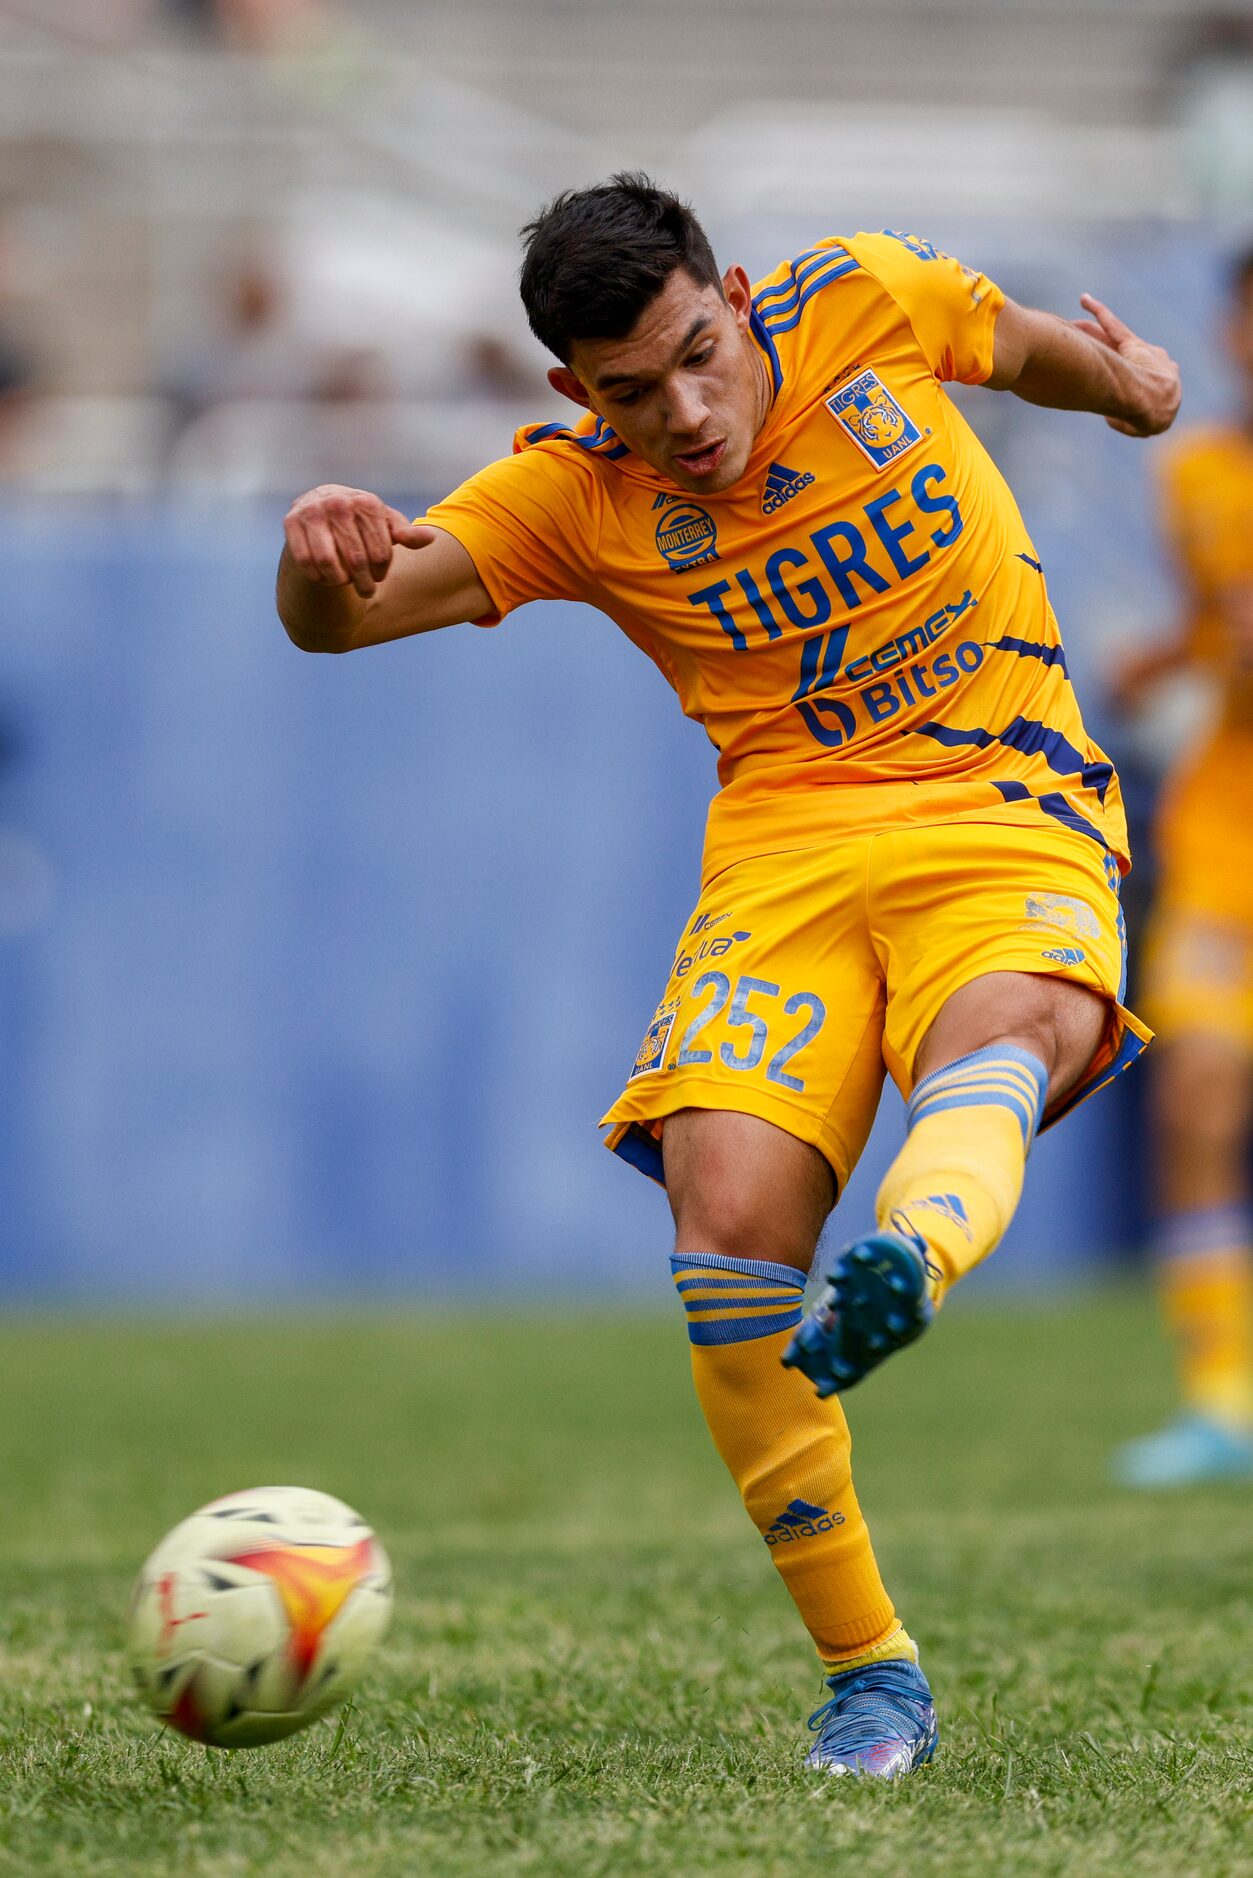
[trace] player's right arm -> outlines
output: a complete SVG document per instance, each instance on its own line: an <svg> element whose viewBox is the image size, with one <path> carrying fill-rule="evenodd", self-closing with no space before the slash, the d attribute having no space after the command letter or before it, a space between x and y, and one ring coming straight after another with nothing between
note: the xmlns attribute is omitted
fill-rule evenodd
<svg viewBox="0 0 1253 1878"><path fill-rule="evenodd" d="M324 484L299 497L285 516L285 546L278 570L277 609L289 637L303 651L337 653L480 618L492 612L492 603L467 549L446 530L410 521L371 492Z"/></svg>

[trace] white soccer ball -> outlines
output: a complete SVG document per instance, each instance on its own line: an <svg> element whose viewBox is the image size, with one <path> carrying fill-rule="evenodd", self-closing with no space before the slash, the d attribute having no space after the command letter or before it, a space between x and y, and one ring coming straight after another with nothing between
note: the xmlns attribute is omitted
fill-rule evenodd
<svg viewBox="0 0 1253 1878"><path fill-rule="evenodd" d="M296 1487L265 1487L210 1502L173 1529L145 1562L132 1594L128 1624L128 1658L142 1698L162 1720L198 1742L224 1749L262 1745L303 1729L344 1698L358 1681L389 1620L392 1603L391 1569L382 1547L357 1513L328 1494Z"/></svg>

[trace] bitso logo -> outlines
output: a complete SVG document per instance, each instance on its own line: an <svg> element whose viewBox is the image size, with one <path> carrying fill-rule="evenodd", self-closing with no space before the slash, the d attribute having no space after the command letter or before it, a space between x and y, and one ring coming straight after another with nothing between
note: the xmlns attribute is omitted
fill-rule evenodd
<svg viewBox="0 0 1253 1878"><path fill-rule="evenodd" d="M693 503L680 499L666 509L658 522L655 535L656 545L672 571L681 572L718 558L716 524L707 510Z"/></svg>
<svg viewBox="0 0 1253 1878"><path fill-rule="evenodd" d="M797 472L775 461L767 471L762 501L762 512L768 516L791 500L815 480L812 472Z"/></svg>
<svg viewBox="0 0 1253 1878"><path fill-rule="evenodd" d="M865 371L826 400L826 407L875 468L886 468L922 440L922 433L873 371Z"/></svg>

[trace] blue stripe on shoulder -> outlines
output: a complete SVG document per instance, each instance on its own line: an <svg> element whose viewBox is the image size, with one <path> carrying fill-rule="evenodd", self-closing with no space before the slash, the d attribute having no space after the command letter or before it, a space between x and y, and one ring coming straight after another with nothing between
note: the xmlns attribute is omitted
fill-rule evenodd
<svg viewBox="0 0 1253 1878"><path fill-rule="evenodd" d="M861 264L852 256L844 256L838 263L814 275L808 280L791 310L786 302L762 315L769 330L775 336L791 331L799 322L804 309L813 296L833 282L859 269ZM781 317L787 311L788 317Z"/></svg>
<svg viewBox="0 0 1253 1878"><path fill-rule="evenodd" d="M764 289L754 297L754 305L760 310L769 302L792 293L796 287L799 280L807 271L811 272L831 256L832 250L824 248L816 248L801 255L790 263L788 275L783 282Z"/></svg>

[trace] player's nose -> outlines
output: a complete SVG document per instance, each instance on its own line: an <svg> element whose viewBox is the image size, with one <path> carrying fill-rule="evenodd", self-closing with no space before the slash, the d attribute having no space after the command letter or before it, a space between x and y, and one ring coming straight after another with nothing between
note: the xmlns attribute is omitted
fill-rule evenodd
<svg viewBox="0 0 1253 1878"><path fill-rule="evenodd" d="M709 415L707 403L694 385L674 381L668 389L666 405L666 417L668 429L673 436L697 438L705 427Z"/></svg>

